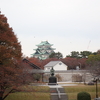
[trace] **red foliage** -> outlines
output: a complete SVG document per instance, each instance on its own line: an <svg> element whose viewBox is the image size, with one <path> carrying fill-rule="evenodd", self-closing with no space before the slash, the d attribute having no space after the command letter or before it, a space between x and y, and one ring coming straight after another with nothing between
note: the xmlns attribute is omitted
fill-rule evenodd
<svg viewBox="0 0 100 100"><path fill-rule="evenodd" d="M80 59L75 58L67 57L63 59L51 58L49 58L45 60L40 61L39 59L35 58L29 58L29 62L30 61L38 66L43 69L45 65L51 61L61 61L67 65L69 69L76 69L76 66L82 67L80 68L83 69L86 67L86 60L88 59L84 58L80 58Z"/></svg>
<svg viewBox="0 0 100 100"><path fill-rule="evenodd" d="M0 14L0 100L4 100L8 95L10 93L7 93L3 98L3 93L5 92L6 88L12 87L17 85L18 81L17 83L18 80L21 81L19 78L19 74L23 71L15 64L19 63L17 61L19 58L20 60L22 55L21 51L21 47L20 43L19 43L17 38L12 29L13 28L10 28L8 23L7 22L7 18L3 15Z"/></svg>
<svg viewBox="0 0 100 100"><path fill-rule="evenodd" d="M40 67L41 67L41 61L37 58L29 58L28 60L32 63Z"/></svg>
<svg viewBox="0 0 100 100"><path fill-rule="evenodd" d="M44 69L44 66L51 61L57 61L61 59L53 58L49 58L45 60L40 60L37 58L29 58L28 60L42 69Z"/></svg>
<svg viewBox="0 0 100 100"><path fill-rule="evenodd" d="M21 47L20 43L19 43L17 38L12 29L11 27L10 29L8 22L7 24L7 19L4 15L0 15L0 63L4 65L6 64L7 65L8 64L9 66L9 63L12 63L14 59L20 59L22 55L21 51Z"/></svg>
<svg viewBox="0 0 100 100"><path fill-rule="evenodd" d="M16 63L15 65L11 66L4 66L0 67L0 96L1 94L0 100L4 100L12 90L17 88L19 86L23 85L24 83L24 85L29 83L33 81L33 77L29 72L31 69L31 67L27 64L20 62ZM11 86L11 91L8 92L4 97L5 98L2 98L4 93L7 88L10 88Z"/></svg>
<svg viewBox="0 0 100 100"><path fill-rule="evenodd" d="M86 61L87 59L86 58L82 58L78 59L76 58L66 57L66 58L62 60L67 66L68 64L69 69L76 69L76 66L82 67L80 68L83 69L86 67Z"/></svg>

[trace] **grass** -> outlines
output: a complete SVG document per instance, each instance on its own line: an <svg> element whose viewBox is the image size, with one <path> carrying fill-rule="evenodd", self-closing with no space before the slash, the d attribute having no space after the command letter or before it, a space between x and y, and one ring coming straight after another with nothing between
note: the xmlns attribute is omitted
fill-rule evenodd
<svg viewBox="0 0 100 100"><path fill-rule="evenodd" d="M43 86L23 86L16 88L22 92L20 92L10 93L6 99L4 100L50 100L50 98L49 87Z"/></svg>
<svg viewBox="0 0 100 100"><path fill-rule="evenodd" d="M96 92L94 91L96 91L95 86L94 84L93 86L87 85L80 85L76 86L66 86L64 87L65 89L66 94L67 93L69 100L77 100L77 95L78 93L83 91L88 92L91 96L92 100L94 100ZM100 97L100 84L98 87L98 94Z"/></svg>
<svg viewBox="0 0 100 100"><path fill-rule="evenodd" d="M25 92L21 93L23 92L19 92L17 93L13 93L8 96L5 100L50 100L50 95L47 93L36 93L32 92L24 93Z"/></svg>
<svg viewBox="0 0 100 100"><path fill-rule="evenodd" d="M6 99L4 100L50 100L50 92L49 87L45 86L31 86L27 85L25 86L21 86L16 89L21 90L20 92L10 93ZM67 94L69 99L67 100L77 100L77 94L80 92L84 91L90 93L92 99L90 100L94 100L95 96L96 91L95 93L96 88L95 90L95 85L85 85L79 84L75 86L64 86L65 90L65 91ZM98 95L100 98L100 85L98 85Z"/></svg>

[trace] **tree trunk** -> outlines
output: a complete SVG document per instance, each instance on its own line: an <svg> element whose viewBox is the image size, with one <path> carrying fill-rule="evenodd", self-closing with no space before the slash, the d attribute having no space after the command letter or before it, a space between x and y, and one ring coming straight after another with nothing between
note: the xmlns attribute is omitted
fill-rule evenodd
<svg viewBox="0 0 100 100"><path fill-rule="evenodd" d="M3 95L5 91L0 91L0 100L4 100L9 94L10 93L12 92L13 88L3 97Z"/></svg>
<svg viewBox="0 0 100 100"><path fill-rule="evenodd" d="M4 92L0 91L0 100L3 100L3 96Z"/></svg>
<svg viewBox="0 0 100 100"><path fill-rule="evenodd" d="M0 99L1 100L3 100L1 96Z"/></svg>

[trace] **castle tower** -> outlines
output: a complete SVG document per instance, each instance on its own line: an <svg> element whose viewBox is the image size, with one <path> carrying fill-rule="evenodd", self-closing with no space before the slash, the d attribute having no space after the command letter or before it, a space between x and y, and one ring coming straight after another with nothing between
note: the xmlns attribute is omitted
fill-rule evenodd
<svg viewBox="0 0 100 100"><path fill-rule="evenodd" d="M43 41L39 44L35 46L37 46L37 49L33 49L35 50L35 53L31 55L34 56L32 57L39 58L40 60L44 60L48 58L50 54L54 52L55 49L51 47L53 44L51 44L47 41Z"/></svg>

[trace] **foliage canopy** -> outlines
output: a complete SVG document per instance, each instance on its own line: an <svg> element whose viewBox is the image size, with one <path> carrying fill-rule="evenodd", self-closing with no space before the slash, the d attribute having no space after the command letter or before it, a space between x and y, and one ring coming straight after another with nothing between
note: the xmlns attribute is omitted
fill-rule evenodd
<svg viewBox="0 0 100 100"><path fill-rule="evenodd" d="M17 38L12 29L11 27L10 29L8 22L7 24L7 19L4 15L0 14L0 64L3 65L9 65L10 62L10 64L14 61L16 61L16 59L20 59L22 55L21 51L21 47L20 43L19 43Z"/></svg>
<svg viewBox="0 0 100 100"><path fill-rule="evenodd" d="M17 63L18 63L18 60L20 60L22 55L21 51L21 47L20 43L19 43L17 38L12 29L11 27L10 29L8 22L7 24L7 19L4 15L0 14L0 100L4 100L7 96L8 94L7 92L7 95L3 96L4 93L7 88L15 86L15 83L16 85L18 81L15 80L20 80L21 82L21 79L19 79L19 76L22 71L21 69L20 71L20 68Z"/></svg>

